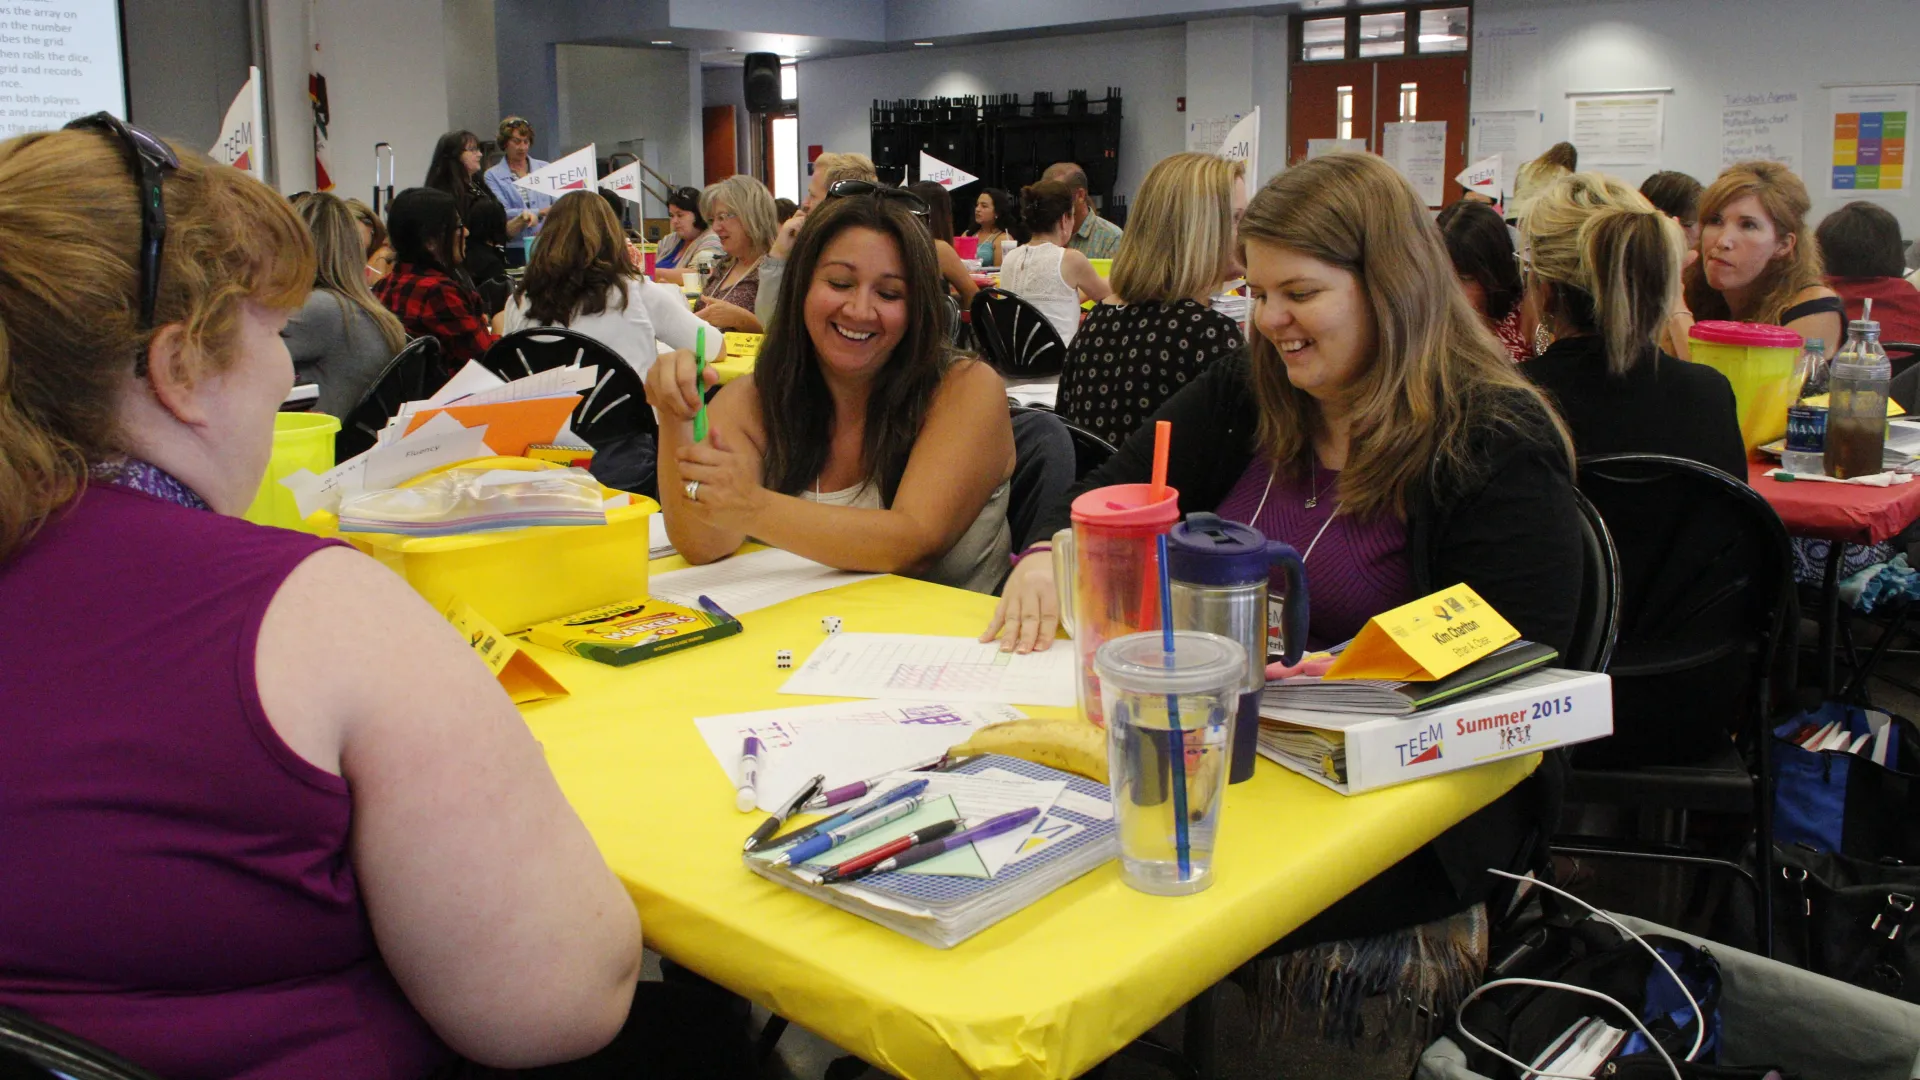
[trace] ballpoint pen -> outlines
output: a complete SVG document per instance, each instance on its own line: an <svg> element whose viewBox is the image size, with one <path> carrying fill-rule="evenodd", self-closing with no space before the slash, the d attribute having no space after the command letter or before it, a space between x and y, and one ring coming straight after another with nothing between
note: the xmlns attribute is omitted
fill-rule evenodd
<svg viewBox="0 0 1920 1080"><path fill-rule="evenodd" d="M776 844L786 845L804 842L823 832L840 828L851 822L898 801L920 795L928 785L927 780L916 780L895 788L847 810L812 825L775 839Z"/></svg>
<svg viewBox="0 0 1920 1080"><path fill-rule="evenodd" d="M850 881L874 874L899 870L975 842L1003 834L1024 825L1040 815L1040 810L1034 806L1000 815L962 832L917 845L901 853L864 868L836 878L837 881Z"/></svg>
<svg viewBox="0 0 1920 1080"><path fill-rule="evenodd" d="M920 798L909 797L837 829L824 831L783 851L772 860L772 865L798 865L816 857L847 841L905 817L920 809Z"/></svg>
<svg viewBox="0 0 1920 1080"><path fill-rule="evenodd" d="M824 783L824 775L816 774L787 800L747 838L743 846L744 852L751 852L763 845L798 808L815 795Z"/></svg>
<svg viewBox="0 0 1920 1080"><path fill-rule="evenodd" d="M757 780L762 743L757 737L749 735L744 740L739 767L739 777L736 796L736 809L742 812L752 811L757 801Z"/></svg>
<svg viewBox="0 0 1920 1080"><path fill-rule="evenodd" d="M811 811L827 809L865 796L889 774L862 780L824 791L810 801L804 808ZM944 753L938 757L900 771L941 771L952 761L951 753Z"/></svg>
<svg viewBox="0 0 1920 1080"><path fill-rule="evenodd" d="M920 844L940 839L964 827L964 819L955 818L927 826L886 843L854 858L828 868L822 874L819 884L830 884L844 879L849 875L890 858Z"/></svg>

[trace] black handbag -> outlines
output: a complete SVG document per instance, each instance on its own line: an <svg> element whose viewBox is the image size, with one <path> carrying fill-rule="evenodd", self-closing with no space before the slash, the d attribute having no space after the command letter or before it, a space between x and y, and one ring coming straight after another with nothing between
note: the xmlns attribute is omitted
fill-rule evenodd
<svg viewBox="0 0 1920 1080"><path fill-rule="evenodd" d="M1775 848L1774 942L1776 958L1826 976L1907 1001L1920 1004L1920 879L1920 866L1859 859L1836 853L1815 851L1803 844Z"/></svg>

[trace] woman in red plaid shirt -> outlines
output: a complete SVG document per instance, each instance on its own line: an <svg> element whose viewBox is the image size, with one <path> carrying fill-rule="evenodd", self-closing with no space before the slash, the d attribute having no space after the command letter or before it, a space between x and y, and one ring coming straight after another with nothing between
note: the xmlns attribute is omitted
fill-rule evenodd
<svg viewBox="0 0 1920 1080"><path fill-rule="evenodd" d="M477 359L494 343L483 299L457 269L464 260L466 232L452 196L434 189L416 188L405 190L390 203L387 226L396 257L392 272L375 286L375 296L400 319L410 339L428 335L441 340L447 366L441 381L470 360Z"/></svg>

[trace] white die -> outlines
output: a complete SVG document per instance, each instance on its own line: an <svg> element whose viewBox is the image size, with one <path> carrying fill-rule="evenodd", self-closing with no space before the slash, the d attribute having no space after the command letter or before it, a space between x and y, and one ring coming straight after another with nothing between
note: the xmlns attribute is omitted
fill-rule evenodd
<svg viewBox="0 0 1920 1080"><path fill-rule="evenodd" d="M793 665L792 650L783 649L776 652L776 667L779 669L791 669Z"/></svg>
<svg viewBox="0 0 1920 1080"><path fill-rule="evenodd" d="M824 632L830 635L839 633L841 631L842 621L840 617L836 616L827 616L822 618L822 625Z"/></svg>

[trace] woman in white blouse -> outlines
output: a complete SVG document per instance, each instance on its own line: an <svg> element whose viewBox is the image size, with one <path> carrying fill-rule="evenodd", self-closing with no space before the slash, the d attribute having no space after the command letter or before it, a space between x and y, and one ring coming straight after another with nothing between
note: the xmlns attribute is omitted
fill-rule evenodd
<svg viewBox="0 0 1920 1080"><path fill-rule="evenodd" d="M1021 189L1021 218L1032 239L1007 254L1003 261L999 287L1033 304L1055 328L1064 343L1071 344L1079 326L1082 300L1099 302L1109 296L1110 286L1095 270L1087 256L1067 247L1074 230L1071 189L1059 181L1042 181Z"/></svg>
<svg viewBox="0 0 1920 1080"><path fill-rule="evenodd" d="M504 332L544 326L563 327L594 338L622 357L643 380L657 357L662 343L672 349L693 349L704 327L706 358L715 361L721 354L721 332L692 315L680 290L646 280L634 264L621 226L604 200L595 192L574 192L562 197L549 211L542 235L519 286L502 316Z"/></svg>

